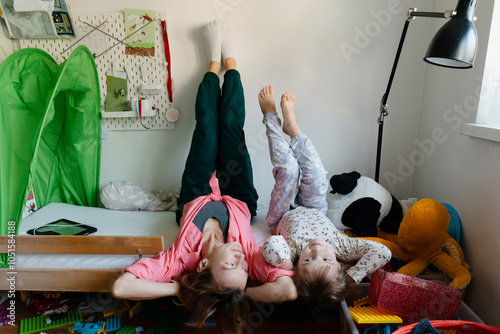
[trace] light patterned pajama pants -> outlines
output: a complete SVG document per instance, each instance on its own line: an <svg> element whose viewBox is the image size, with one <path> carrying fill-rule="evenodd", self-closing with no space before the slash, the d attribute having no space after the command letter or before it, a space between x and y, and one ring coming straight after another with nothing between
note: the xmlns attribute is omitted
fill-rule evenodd
<svg viewBox="0 0 500 334"><path fill-rule="evenodd" d="M266 134L268 138L269 148L275 182L271 197L268 213L266 218L271 229L278 225L283 215L291 209L301 206L317 209L326 214L327 208L326 195L328 188L328 182L322 162L310 139L304 134L297 135L288 143L281 128L281 121L275 112L264 114L263 122L266 127Z"/></svg>

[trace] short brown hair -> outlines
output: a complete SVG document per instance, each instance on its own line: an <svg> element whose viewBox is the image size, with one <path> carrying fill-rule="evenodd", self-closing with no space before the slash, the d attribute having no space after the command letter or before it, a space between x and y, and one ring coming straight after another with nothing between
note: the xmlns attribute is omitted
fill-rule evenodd
<svg viewBox="0 0 500 334"><path fill-rule="evenodd" d="M328 268L323 268L313 273L309 272L305 273L303 278L299 277L299 269L297 263L300 257L300 249L297 245L292 260L296 273L294 280L298 295L298 299L304 304L313 312L317 314L323 314L335 308L344 299L348 292L347 275L346 271L349 266L342 264L340 269L336 278L332 279L328 277Z"/></svg>
<svg viewBox="0 0 500 334"><path fill-rule="evenodd" d="M213 278L211 271L207 268L199 273L195 271L180 275L177 279L180 285L179 294L181 305L194 312L195 316L192 326L200 328L210 316L215 315L218 323L222 326L224 333L237 333L242 329L246 322L250 307L249 299L244 291L233 288L227 288L219 287Z"/></svg>
<svg viewBox="0 0 500 334"><path fill-rule="evenodd" d="M301 278L297 274L294 279L297 290L299 300L309 307L311 311L317 314L323 314L335 308L345 297L347 293L348 287L346 279L346 270L342 267L336 278L332 279L328 276L328 268L324 268L312 273L305 273L305 277Z"/></svg>

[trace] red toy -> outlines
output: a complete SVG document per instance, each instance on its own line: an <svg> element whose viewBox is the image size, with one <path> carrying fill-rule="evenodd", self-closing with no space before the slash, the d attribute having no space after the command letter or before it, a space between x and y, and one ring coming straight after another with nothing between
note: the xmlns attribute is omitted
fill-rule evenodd
<svg viewBox="0 0 500 334"><path fill-rule="evenodd" d="M432 320L449 320L454 319L458 311L464 292L463 290L435 282L419 278L381 270L377 270L371 280L369 290L369 301L371 305L377 308L392 312L400 316L405 323L414 322L418 322L425 318Z"/></svg>

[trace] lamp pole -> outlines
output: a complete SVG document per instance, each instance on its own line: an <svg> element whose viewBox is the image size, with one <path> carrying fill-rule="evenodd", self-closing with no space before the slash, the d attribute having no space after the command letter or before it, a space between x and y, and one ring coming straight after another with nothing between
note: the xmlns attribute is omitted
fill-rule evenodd
<svg viewBox="0 0 500 334"><path fill-rule="evenodd" d="M477 4L477 0L459 0L455 11L450 10L443 12L418 12L416 8L410 8L407 10L406 19L390 75L388 83L380 104L378 121L378 134L376 160L375 181L379 182L382 141L384 121L385 117L388 116L388 108L387 103L390 91L404 43L410 21L417 17L427 17L452 19L456 16L459 20L467 20L470 24L462 32L458 31L451 31L456 35L462 33L462 35L454 36L439 36L448 41L452 37L456 40L464 39L464 45L460 45L457 42L455 47L461 51L457 53L462 54L463 50L467 49L466 55L465 59L455 59L456 54L456 50L451 50L450 58L448 55L429 58L426 55L425 61L437 65L456 68L471 68L474 60L477 47L477 36L466 36L469 35L475 35L475 29L472 24L474 10ZM453 27L447 27L451 30L460 30ZM463 23L458 20L457 23ZM438 44L442 41L437 41Z"/></svg>

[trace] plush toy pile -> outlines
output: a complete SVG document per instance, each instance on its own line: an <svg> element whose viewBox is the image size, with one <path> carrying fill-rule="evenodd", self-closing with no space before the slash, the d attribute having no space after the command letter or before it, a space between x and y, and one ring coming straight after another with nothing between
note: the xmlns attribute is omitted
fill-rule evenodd
<svg viewBox="0 0 500 334"><path fill-rule="evenodd" d="M431 264L452 278L451 286L463 289L468 285L472 278L465 262L463 251L457 242L448 235L449 225L449 211L440 203L432 199L420 199L416 204L412 206L404 217L397 235L381 231L378 235L382 238L368 238L383 243L391 250L393 257L400 259L407 263L396 272L414 277L419 275Z"/></svg>
<svg viewBox="0 0 500 334"><path fill-rule="evenodd" d="M393 257L408 263L399 269L398 273L413 276L419 275L431 264L448 275L454 280L449 285L462 289L470 282L471 278L461 247L448 233L449 229L450 213L444 205L432 199L411 199L399 201L377 182L356 172L352 172L333 176L330 181L332 190L328 197L329 210L326 215L340 231L351 230L356 237L363 237L383 243L391 250Z"/></svg>

